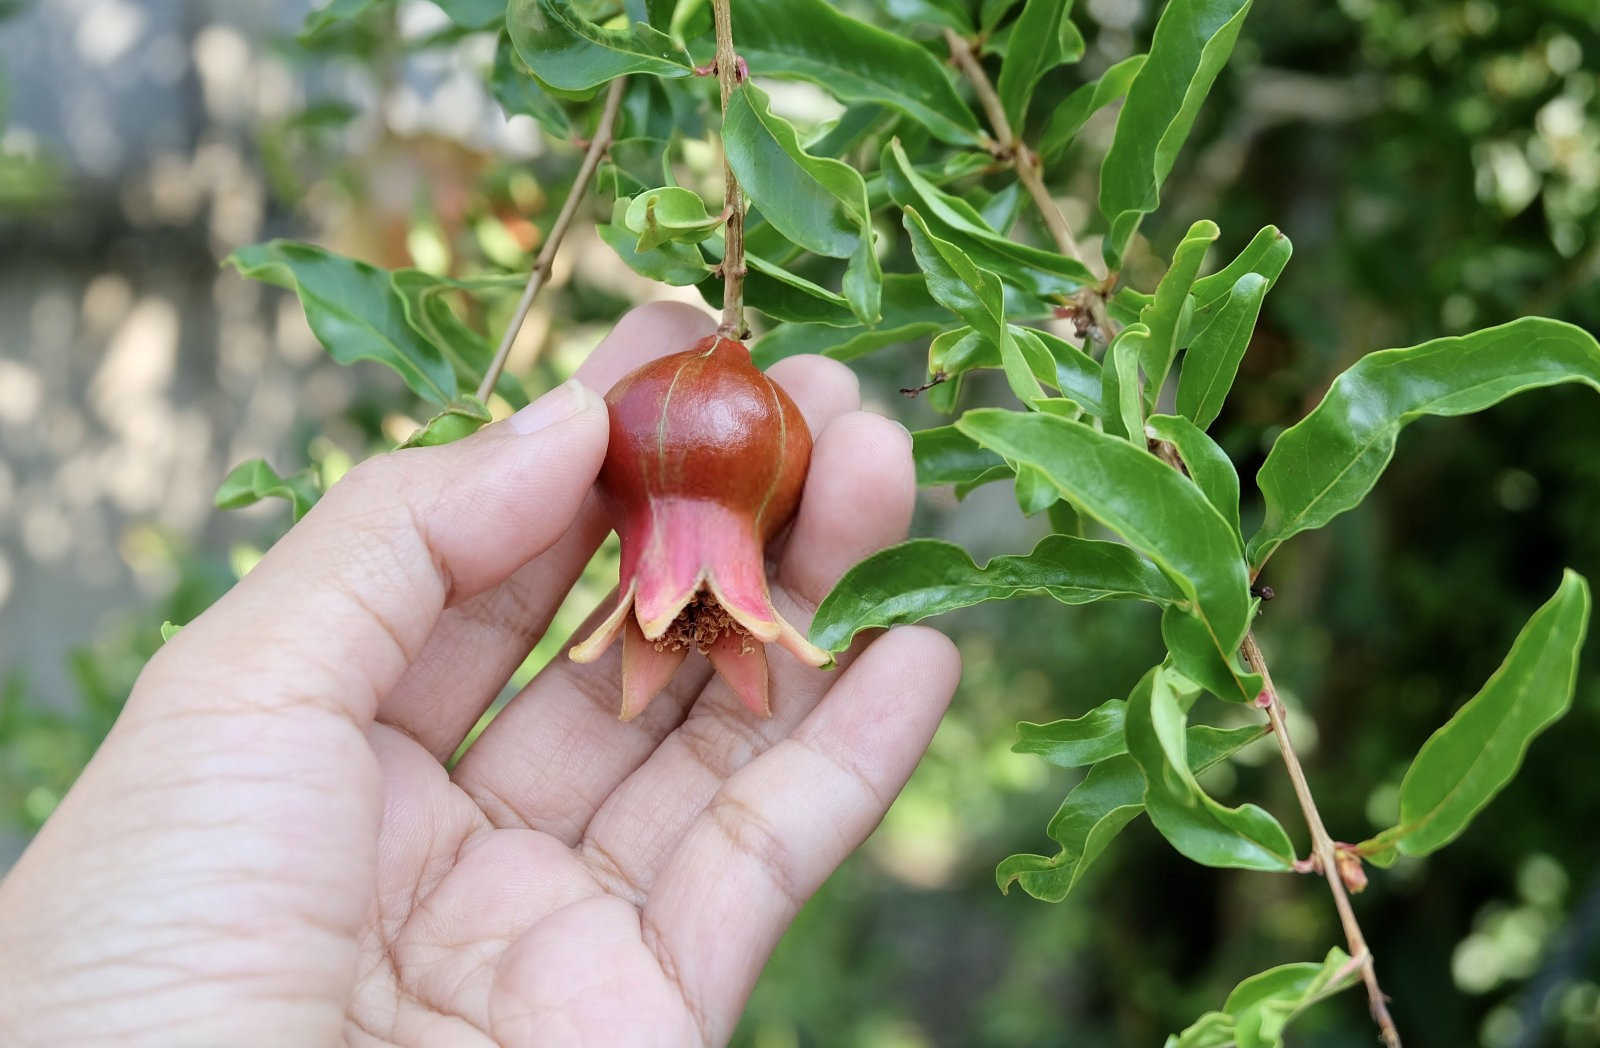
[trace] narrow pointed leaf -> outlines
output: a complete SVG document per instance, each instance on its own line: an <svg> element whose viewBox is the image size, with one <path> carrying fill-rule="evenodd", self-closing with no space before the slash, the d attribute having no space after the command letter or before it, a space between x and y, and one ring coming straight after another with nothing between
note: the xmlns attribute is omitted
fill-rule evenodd
<svg viewBox="0 0 1600 1048"><path fill-rule="evenodd" d="M1251 271L1241 276L1205 327L1192 340L1183 360L1177 395L1178 410L1202 429L1208 428L1220 412L1233 385L1241 362L1251 340L1263 301L1270 284L1265 276Z"/></svg>
<svg viewBox="0 0 1600 1048"><path fill-rule="evenodd" d="M1108 432L1120 431L1134 447L1142 449L1146 446L1143 424L1144 410L1143 380L1140 369L1140 361L1150 336L1149 329L1143 323L1131 324L1119 332L1107 350L1106 366L1102 370L1102 397L1113 415L1108 415Z"/></svg>
<svg viewBox="0 0 1600 1048"><path fill-rule="evenodd" d="M633 22L626 28L603 28L580 15L572 4L556 0L509 0L506 14L508 31L524 63L541 81L563 91L582 93L626 74L641 73L670 78L689 76L693 64L670 36L643 22Z"/></svg>
<svg viewBox="0 0 1600 1048"><path fill-rule="evenodd" d="M1240 277L1253 272L1266 277L1268 289L1274 284L1292 256L1292 242L1275 226L1269 225L1260 230L1234 260L1221 270L1196 280L1192 292L1196 300L1196 324L1202 326L1229 296Z"/></svg>
<svg viewBox="0 0 1600 1048"><path fill-rule="evenodd" d="M1108 410L1102 398L1102 369L1100 364L1082 350L1056 335L1037 329L1013 326L1012 335L1021 342L1039 343L1055 362L1055 385L1063 395L1094 417L1103 417Z"/></svg>
<svg viewBox="0 0 1600 1048"><path fill-rule="evenodd" d="M883 278L880 321L874 326L855 324L842 328L830 325L790 323L776 327L760 338L751 349L757 365L764 368L785 357L805 353L822 354L846 361L854 360L886 347L915 341L943 331L950 323L949 311L934 301L928 291L926 280L921 274L886 274Z"/></svg>
<svg viewBox="0 0 1600 1048"><path fill-rule="evenodd" d="M1282 1048L1284 1031L1290 1022L1313 1005L1360 982L1360 970L1343 950L1333 947L1322 962L1302 962L1278 966L1243 980L1229 996L1221 1012L1209 1012L1180 1034L1167 1039L1168 1048Z"/></svg>
<svg viewBox="0 0 1600 1048"><path fill-rule="evenodd" d="M1180 598L1178 592L1159 572L1121 544L1051 534L1026 555L996 557L980 568L961 547L933 539L912 540L872 555L849 570L819 606L811 630L812 642L831 651L843 650L859 630L916 622L931 616L989 601L1024 595L1045 595L1072 606L1107 599L1141 599L1160 604Z"/></svg>
<svg viewBox="0 0 1600 1048"><path fill-rule="evenodd" d="M1233 464L1221 447L1190 421L1180 416L1152 415L1145 422L1146 432L1158 439L1169 442L1175 447L1191 478L1212 505L1229 525L1239 542L1242 554L1243 542L1240 532L1240 480Z"/></svg>
<svg viewBox="0 0 1600 1048"><path fill-rule="evenodd" d="M844 103L876 102L901 111L940 140L960 145L976 144L981 138L976 117L961 100L949 75L934 56L914 42L845 15L825 0L743 0L735 6L733 30L737 47L756 77L794 78L814 82Z"/></svg>
<svg viewBox="0 0 1600 1048"><path fill-rule="evenodd" d="M1100 211L1111 225L1104 247L1107 262L1114 270L1141 219L1159 205L1161 187L1189 133L1210 87L1230 55L1251 0L1170 0L1156 24L1148 60L1133 79L1101 171Z"/></svg>
<svg viewBox="0 0 1600 1048"><path fill-rule="evenodd" d="M951 425L913 432L912 436L914 461L919 485L972 484L994 471L998 470L1009 476L1012 471L999 456L986 449Z"/></svg>
<svg viewBox="0 0 1600 1048"><path fill-rule="evenodd" d="M410 326L444 354L456 372L458 388L476 389L491 363L493 351L485 337L462 321L447 300L454 293L481 295L485 293L516 294L526 285L527 274L479 276L460 279L440 276L412 268L394 270L390 275L391 285L399 296L406 319ZM529 401L520 381L503 370L493 390L516 409Z"/></svg>
<svg viewBox="0 0 1600 1048"><path fill-rule="evenodd" d="M1208 250L1219 234L1217 225L1209 220L1200 220L1192 225L1175 250L1170 267L1159 283L1150 304L1140 311L1140 320L1150 331L1138 358L1148 378L1151 401L1160 392L1177 352L1178 342L1186 305L1191 302L1190 291Z"/></svg>
<svg viewBox="0 0 1600 1048"><path fill-rule="evenodd" d="M1124 736L1125 700L1112 699L1078 717L1040 724L1021 722L1017 724L1018 740L1011 748L1012 752L1036 755L1056 766L1067 768L1091 765L1126 752Z"/></svg>
<svg viewBox="0 0 1600 1048"><path fill-rule="evenodd" d="M570 119L560 101L548 92L521 60L508 33L501 32L489 78L490 91L507 116L524 115L532 117L551 135L564 139L572 137L574 132Z"/></svg>
<svg viewBox="0 0 1600 1048"><path fill-rule="evenodd" d="M1145 676L1128 700L1125 727L1128 750L1147 780L1144 801L1153 824L1181 854L1207 866L1284 872L1293 868L1294 849L1282 827L1270 814L1250 803L1231 809L1214 800L1200 788L1189 765L1185 727L1186 715L1171 685L1169 671L1159 670Z"/></svg>
<svg viewBox="0 0 1600 1048"><path fill-rule="evenodd" d="M1043 75L1059 65L1080 60L1085 42L1069 18L1071 0L1028 0L1014 25L1011 44L1007 49L996 86L1004 110L1013 129L1021 133L1034 87Z"/></svg>
<svg viewBox="0 0 1600 1048"><path fill-rule="evenodd" d="M1189 607L1178 612L1195 623L1195 632L1219 661L1232 661L1249 623L1250 607L1247 575L1231 528L1194 485L1142 449L1083 424L1042 413L1027 414L987 409L967 412L956 424L958 429L1010 461L1039 466L1077 508L1118 533L1137 550L1154 561L1185 594ZM1240 682L1238 698L1254 697L1247 678ZM1179 668L1188 671L1190 645Z"/></svg>
<svg viewBox="0 0 1600 1048"><path fill-rule="evenodd" d="M1250 563L1259 568L1283 541L1304 530L1319 527L1360 503L1377 481L1392 456L1400 429L1422 416L1454 416L1479 411L1523 390L1576 381L1600 390L1600 346L1592 335L1575 326L1546 318L1525 318L1466 335L1443 338L1412 347L1370 353L1340 375L1315 409L1278 437L1256 478L1266 503L1266 520L1249 545Z"/></svg>
<svg viewBox="0 0 1600 1048"><path fill-rule="evenodd" d="M236 466L224 479L214 496L214 505L220 509L238 509L270 497L282 498L290 503L293 519L299 521L320 498L321 491L316 472L309 468L281 477L262 459L253 459Z"/></svg>
<svg viewBox="0 0 1600 1048"><path fill-rule="evenodd" d="M439 349L409 326L402 301L390 282L389 272L308 244L283 239L237 249L226 261L244 275L297 292L309 325L335 361L346 365L362 360L376 361L395 371L416 394L442 407L456 392L456 373Z"/></svg>
<svg viewBox="0 0 1600 1048"><path fill-rule="evenodd" d="M1147 56L1139 54L1120 61L1105 71L1098 80L1077 88L1053 112L1039 139L1036 151L1047 161L1053 161L1078 133L1093 114L1125 94L1134 78L1143 66Z"/></svg>
<svg viewBox="0 0 1600 1048"><path fill-rule="evenodd" d="M1585 639L1591 603L1589 588L1583 577L1567 569L1556 593L1533 614L1516 638L1507 657L1481 690L1425 742L1402 781L1399 824L1360 846L1374 862L1387 866L1396 853L1415 856L1427 855L1453 840L1515 775L1532 740L1571 707L1581 646Z"/></svg>
<svg viewBox="0 0 1600 1048"><path fill-rule="evenodd" d="M458 397L428 421L398 447L406 448L436 446L462 439L493 420L487 407L470 394Z"/></svg>

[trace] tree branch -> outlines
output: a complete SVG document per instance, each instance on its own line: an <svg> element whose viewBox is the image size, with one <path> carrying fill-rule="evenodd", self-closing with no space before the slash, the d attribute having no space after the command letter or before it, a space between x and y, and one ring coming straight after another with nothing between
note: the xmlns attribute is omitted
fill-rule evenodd
<svg viewBox="0 0 1600 1048"><path fill-rule="evenodd" d="M1263 678L1265 710L1303 815L1311 834L1313 859L1328 883L1352 958L1364 958L1360 971L1368 992L1370 1010L1386 1048L1401 1048L1401 1040L1387 1008L1387 999L1378 982L1374 962L1346 891L1336 846L1326 829L1288 732L1285 708L1273 684L1267 664L1252 632L1246 635L1240 650L1248 665Z"/></svg>
<svg viewBox="0 0 1600 1048"><path fill-rule="evenodd" d="M537 257L525 288L493 358L476 392L477 399L486 403L496 384L532 304L548 277L556 254L587 191L601 158L611 143L614 124L626 84L626 77L618 77L611 82L599 122L564 203Z"/></svg>
<svg viewBox="0 0 1600 1048"><path fill-rule="evenodd" d="M745 333L742 303L743 284L746 271L744 252L744 211L742 190L728 161L724 142L724 201L726 215L723 258L721 264L723 283L723 310L718 332L726 337L741 339ZM734 88L743 77L742 64L733 47L729 0L712 0L716 41L715 70L719 80L722 109L725 117L729 99Z"/></svg>

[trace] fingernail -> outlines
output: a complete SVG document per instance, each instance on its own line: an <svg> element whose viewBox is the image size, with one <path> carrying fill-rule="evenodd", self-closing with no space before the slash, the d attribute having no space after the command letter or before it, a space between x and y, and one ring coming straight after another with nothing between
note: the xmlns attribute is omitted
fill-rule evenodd
<svg viewBox="0 0 1600 1048"><path fill-rule="evenodd" d="M507 421L507 425L513 432L524 435L533 434L572 417L582 411L598 398L576 379L571 379L548 392L515 413Z"/></svg>

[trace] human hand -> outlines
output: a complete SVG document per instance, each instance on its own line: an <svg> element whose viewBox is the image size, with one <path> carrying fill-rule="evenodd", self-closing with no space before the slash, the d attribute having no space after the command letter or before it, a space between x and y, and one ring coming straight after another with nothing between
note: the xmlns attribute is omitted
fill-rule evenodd
<svg viewBox="0 0 1600 1048"><path fill-rule="evenodd" d="M586 667L557 658L492 724L451 774L442 765L543 631L607 528L590 489L606 448L606 412L597 394L569 384L509 420L453 445L384 455L355 469L228 594L151 659L107 741L0 888L0 1025L8 1045L419 1045L683 1045L725 1043L771 948L803 902L874 827L925 749L960 673L953 645L932 630L900 627L841 657L839 672L818 672L771 648L774 717L754 720L700 657L692 658L641 718L618 721L619 650ZM854 375L833 360L798 356L773 367L818 437L800 511L776 559L774 602L800 625L846 566L905 533L915 490L908 438L895 424L859 411ZM710 334L712 322L688 307L659 304L626 315L578 374L600 391L636 365Z"/></svg>

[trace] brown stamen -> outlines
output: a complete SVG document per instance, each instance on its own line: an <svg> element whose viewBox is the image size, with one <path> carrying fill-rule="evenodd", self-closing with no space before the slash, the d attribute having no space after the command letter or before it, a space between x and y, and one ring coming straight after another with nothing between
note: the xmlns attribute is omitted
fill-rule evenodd
<svg viewBox="0 0 1600 1048"><path fill-rule="evenodd" d="M741 638L741 654L748 654L753 648L749 632L726 612L709 592L699 591L683 610L664 634L652 643L657 651L677 651L692 648L704 655L723 634L733 634Z"/></svg>

